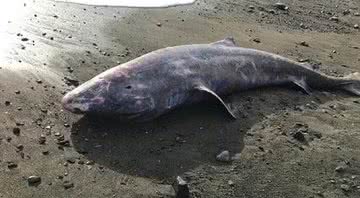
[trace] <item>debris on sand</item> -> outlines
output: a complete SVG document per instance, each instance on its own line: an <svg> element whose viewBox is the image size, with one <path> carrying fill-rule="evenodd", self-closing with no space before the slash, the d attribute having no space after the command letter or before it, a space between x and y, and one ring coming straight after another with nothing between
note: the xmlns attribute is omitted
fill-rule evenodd
<svg viewBox="0 0 360 198"><path fill-rule="evenodd" d="M338 166L335 168L335 171L341 173L345 171L346 170L346 166L342 165Z"/></svg>
<svg viewBox="0 0 360 198"><path fill-rule="evenodd" d="M7 165L9 169L13 169L18 167L18 165L16 163L12 162L8 162L8 165Z"/></svg>
<svg viewBox="0 0 360 198"><path fill-rule="evenodd" d="M284 11L289 9L289 8L286 4L279 2L277 3L276 4L275 2L274 7L280 10L284 10Z"/></svg>
<svg viewBox="0 0 360 198"><path fill-rule="evenodd" d="M305 142L306 140L305 136L304 135L301 131L296 131L298 132L295 132L292 136L297 140L301 142Z"/></svg>
<svg viewBox="0 0 360 198"><path fill-rule="evenodd" d="M33 185L37 184L41 182L41 177L34 175L30 176L29 176L27 180L29 185Z"/></svg>
<svg viewBox="0 0 360 198"><path fill-rule="evenodd" d="M340 187L343 191L348 192L350 191L350 186L346 184L341 184Z"/></svg>
<svg viewBox="0 0 360 198"><path fill-rule="evenodd" d="M332 17L331 16L329 20L337 22L339 21L339 18L335 16Z"/></svg>
<svg viewBox="0 0 360 198"><path fill-rule="evenodd" d="M179 176L177 177L178 189L178 190L176 194L176 198L188 198L190 197L190 193L188 185L186 181L184 180Z"/></svg>
<svg viewBox="0 0 360 198"><path fill-rule="evenodd" d="M66 189L73 188L74 187L74 183L73 183L69 181L64 181L63 183L63 187Z"/></svg>
<svg viewBox="0 0 360 198"><path fill-rule="evenodd" d="M301 41L300 44L302 46L309 47L309 44L305 41Z"/></svg>
<svg viewBox="0 0 360 198"><path fill-rule="evenodd" d="M230 152L226 150L224 151L223 151L219 154L216 156L216 160L222 162L229 162L231 161Z"/></svg>
<svg viewBox="0 0 360 198"><path fill-rule="evenodd" d="M21 131L19 127L14 127L13 130L13 134L17 136L21 135L20 134L20 130Z"/></svg>
<svg viewBox="0 0 360 198"><path fill-rule="evenodd" d="M72 78L67 76L64 77L65 83L69 86L79 86L79 84L80 84L78 80Z"/></svg>

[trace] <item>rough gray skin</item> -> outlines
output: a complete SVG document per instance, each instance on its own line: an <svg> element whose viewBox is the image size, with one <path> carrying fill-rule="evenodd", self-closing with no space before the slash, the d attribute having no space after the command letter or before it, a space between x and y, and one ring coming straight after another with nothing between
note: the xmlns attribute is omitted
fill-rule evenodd
<svg viewBox="0 0 360 198"><path fill-rule="evenodd" d="M120 119L147 120L155 118L183 104L198 102L210 96L216 97L226 108L232 117L236 117L220 97L233 92L263 86L293 83L309 93L311 88L320 89L333 89L337 88L346 90L360 96L360 81L351 77L359 78L358 72L346 78L337 78L326 76L315 71L308 67L278 55L252 49L237 47L231 37L217 42L209 44L185 45L160 49L108 70L91 79L64 96L62 101L64 108L74 113L99 114L116 114Z"/></svg>

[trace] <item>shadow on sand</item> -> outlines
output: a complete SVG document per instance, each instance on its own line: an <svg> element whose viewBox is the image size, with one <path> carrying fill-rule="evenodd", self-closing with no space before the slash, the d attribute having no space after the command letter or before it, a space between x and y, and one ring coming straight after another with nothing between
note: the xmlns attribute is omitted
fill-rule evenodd
<svg viewBox="0 0 360 198"><path fill-rule="evenodd" d="M169 113L153 121L145 123L124 124L115 119L94 117L84 117L74 124L72 130L72 141L76 150L99 164L121 173L157 179L165 179L174 177L194 168L201 164L209 164L220 163L215 160L215 155L225 149L233 153L240 153L244 147L243 141L246 131L255 124L261 122L266 115L275 114L286 109L293 109L298 105L304 105L314 100L321 104L331 98L320 99L315 96L304 96L299 92L279 90L264 89L250 91L244 94L239 94L229 98L234 101L233 105L240 114L236 121L231 120L221 106L212 102L184 107Z"/></svg>
<svg viewBox="0 0 360 198"><path fill-rule="evenodd" d="M161 179L178 175L205 162L215 162L215 155L219 152L225 149L235 153L240 153L243 148L243 137L244 133L238 132L241 130L235 127L234 123L218 104L209 102L205 104L190 106L176 110L153 121L142 123L132 123L130 124L118 122L116 119L84 116L72 127L72 139L75 149L89 158L102 165L123 173L139 176Z"/></svg>

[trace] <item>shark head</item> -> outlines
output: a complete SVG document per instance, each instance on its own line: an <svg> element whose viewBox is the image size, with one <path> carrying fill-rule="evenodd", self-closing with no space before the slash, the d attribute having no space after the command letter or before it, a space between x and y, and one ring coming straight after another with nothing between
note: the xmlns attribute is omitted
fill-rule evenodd
<svg viewBox="0 0 360 198"><path fill-rule="evenodd" d="M64 109L76 114L89 114L108 115L115 114L121 118L130 119L134 119L143 115L153 110L155 106L150 87L149 87L140 81L143 80L136 77L130 77L125 73L117 71L115 67L103 73L84 83L68 93L63 97L62 102Z"/></svg>

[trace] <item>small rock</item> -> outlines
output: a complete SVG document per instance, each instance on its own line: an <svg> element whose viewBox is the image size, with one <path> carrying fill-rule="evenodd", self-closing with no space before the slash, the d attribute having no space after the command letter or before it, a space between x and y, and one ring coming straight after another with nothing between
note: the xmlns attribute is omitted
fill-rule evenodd
<svg viewBox="0 0 360 198"><path fill-rule="evenodd" d="M229 180L228 183L229 186L234 186L236 184L231 180Z"/></svg>
<svg viewBox="0 0 360 198"><path fill-rule="evenodd" d="M20 134L20 128L16 127L14 127L13 130L13 134L17 136L21 135Z"/></svg>
<svg viewBox="0 0 360 198"><path fill-rule="evenodd" d="M216 160L222 162L229 162L231 161L230 152L226 150L224 151L223 151L219 154L216 156Z"/></svg>
<svg viewBox="0 0 360 198"><path fill-rule="evenodd" d="M274 6L276 8L282 10L288 10L288 6L286 6L286 4L278 2L279 3L275 3Z"/></svg>
<svg viewBox="0 0 360 198"><path fill-rule="evenodd" d="M39 79L35 81L39 84L42 84L42 80Z"/></svg>
<svg viewBox="0 0 360 198"><path fill-rule="evenodd" d="M298 131L294 133L293 136L295 139L301 142L305 142L306 141L305 137L303 133L299 131Z"/></svg>
<svg viewBox="0 0 360 198"><path fill-rule="evenodd" d="M307 27L302 23L300 23L300 28L306 29Z"/></svg>
<svg viewBox="0 0 360 198"><path fill-rule="evenodd" d="M179 176L177 177L178 189L178 190L176 194L176 197L179 198L188 198L190 197L190 193L188 185L186 181L184 180Z"/></svg>
<svg viewBox="0 0 360 198"><path fill-rule="evenodd" d="M339 172L344 172L346 169L346 167L341 165L339 167L338 165L335 169L335 171L341 173Z"/></svg>
<svg viewBox="0 0 360 198"><path fill-rule="evenodd" d="M90 161L88 161L84 164L89 165L94 165L95 164L94 161L88 160Z"/></svg>
<svg viewBox="0 0 360 198"><path fill-rule="evenodd" d="M29 176L27 180L30 186L31 185L36 184L40 182L41 182L41 177L34 175L33 176Z"/></svg>
<svg viewBox="0 0 360 198"><path fill-rule="evenodd" d="M12 103L9 101L5 101L5 105L8 106Z"/></svg>
<svg viewBox="0 0 360 198"><path fill-rule="evenodd" d="M356 12L355 14L354 12L354 16L360 16L360 13L359 12Z"/></svg>
<svg viewBox="0 0 360 198"><path fill-rule="evenodd" d="M346 184L341 184L340 187L343 191L347 192L350 191L350 186Z"/></svg>
<svg viewBox="0 0 360 198"><path fill-rule="evenodd" d="M355 29L359 29L359 25L357 24L355 24L354 27Z"/></svg>
<svg viewBox="0 0 360 198"><path fill-rule="evenodd" d="M343 11L343 15L347 15L351 13L349 9L347 9Z"/></svg>
<svg viewBox="0 0 360 198"><path fill-rule="evenodd" d="M65 83L70 86L74 85L72 86L78 86L80 84L79 81L70 77L64 77Z"/></svg>
<svg viewBox="0 0 360 198"><path fill-rule="evenodd" d="M159 27L163 26L162 25L159 21L156 25Z"/></svg>
<svg viewBox="0 0 360 198"><path fill-rule="evenodd" d="M68 181L64 181L63 183L63 187L66 189L73 188L74 186L74 184L72 182Z"/></svg>
<svg viewBox="0 0 360 198"><path fill-rule="evenodd" d="M19 150L17 151L22 151L24 148L25 147L21 144L20 144L15 147Z"/></svg>
<svg viewBox="0 0 360 198"><path fill-rule="evenodd" d="M16 163L12 162L8 162L8 165L7 165L9 169L13 169L18 167L18 165Z"/></svg>
<svg viewBox="0 0 360 198"><path fill-rule="evenodd" d="M45 144L46 141L46 137L43 135L42 134L39 138L38 142L40 143L38 144Z"/></svg>
<svg viewBox="0 0 360 198"><path fill-rule="evenodd" d="M29 39L25 37L21 39L21 41L25 41L24 42L29 40Z"/></svg>
<svg viewBox="0 0 360 198"><path fill-rule="evenodd" d="M66 161L72 164L73 164L77 161L76 160L74 157L69 157L65 160L68 160Z"/></svg>
<svg viewBox="0 0 360 198"><path fill-rule="evenodd" d="M254 38L253 41L257 43L260 43L262 41L258 38Z"/></svg>
<svg viewBox="0 0 360 198"><path fill-rule="evenodd" d="M339 21L339 18L335 16L334 16L329 19L329 20L337 22Z"/></svg>
<svg viewBox="0 0 360 198"><path fill-rule="evenodd" d="M307 47L309 47L309 44L307 42L303 41L302 42L301 40L300 45Z"/></svg>
<svg viewBox="0 0 360 198"><path fill-rule="evenodd" d="M71 73L75 70L73 68L69 66L68 68L67 66L67 70L70 74Z"/></svg>
<svg viewBox="0 0 360 198"><path fill-rule="evenodd" d="M302 58L298 60L299 62L303 63L304 62L308 62L310 60L307 58Z"/></svg>

